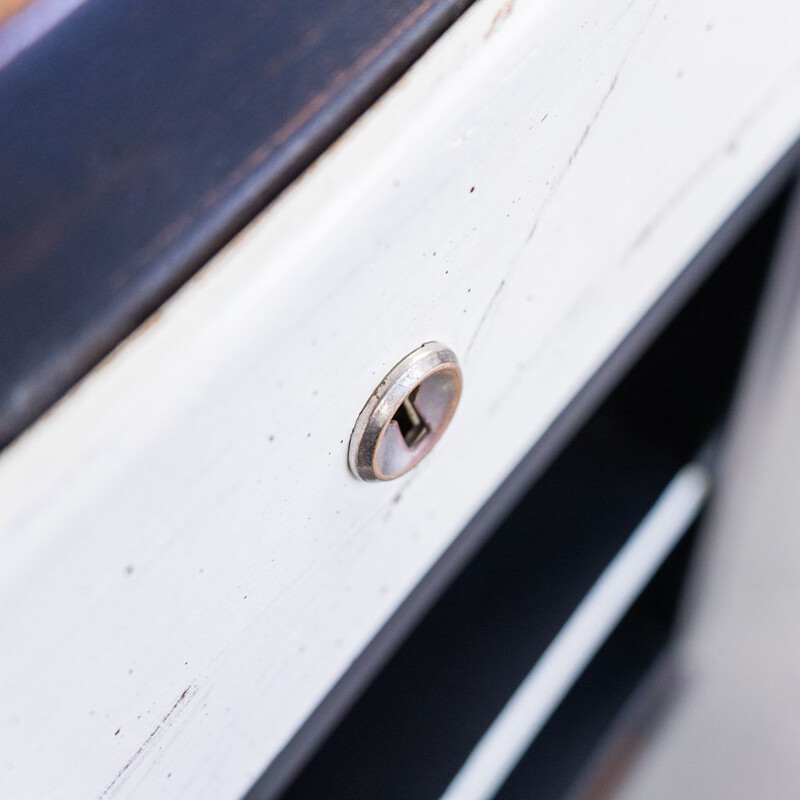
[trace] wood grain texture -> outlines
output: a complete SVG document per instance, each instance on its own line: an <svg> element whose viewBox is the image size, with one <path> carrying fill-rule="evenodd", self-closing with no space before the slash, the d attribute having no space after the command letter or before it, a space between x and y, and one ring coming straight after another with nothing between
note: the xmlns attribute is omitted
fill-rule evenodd
<svg viewBox="0 0 800 800"><path fill-rule="evenodd" d="M0 699L0 782L9 796L238 798L281 749L490 494L800 132L800 63L794 45L800 8L779 0L758 7L722 0L673 2L667 10L651 0L520 3L498 23L504 3L480 0L341 141L170 301L163 311L0 456ZM359 483L346 471L346 445L355 418L380 377L407 352L433 338L448 343L461 358L465 383L461 407L435 452L404 480L384 485Z"/></svg>
<svg viewBox="0 0 800 800"><path fill-rule="evenodd" d="M400 0L396 2L301 0L237 0L233 2L88 0L75 10L76 1L41 2L37 19L0 31L0 65L13 58L0 72L0 388L0 446L6 443L105 355L360 114L462 10L468 0ZM29 42L50 25L46 15L60 13L66 5L72 13L34 43ZM21 37L26 48L15 56L15 40Z"/></svg>

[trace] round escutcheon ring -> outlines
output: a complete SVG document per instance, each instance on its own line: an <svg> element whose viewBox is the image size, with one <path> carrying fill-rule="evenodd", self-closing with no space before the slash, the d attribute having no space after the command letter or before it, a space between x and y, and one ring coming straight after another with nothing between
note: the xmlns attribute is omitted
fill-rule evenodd
<svg viewBox="0 0 800 800"><path fill-rule="evenodd" d="M418 464L434 447L451 421L462 392L462 375L454 352L439 342L428 342L405 357L390 371L373 392L358 417L350 439L348 457L350 469L355 476L365 481L390 480L401 476Z"/></svg>

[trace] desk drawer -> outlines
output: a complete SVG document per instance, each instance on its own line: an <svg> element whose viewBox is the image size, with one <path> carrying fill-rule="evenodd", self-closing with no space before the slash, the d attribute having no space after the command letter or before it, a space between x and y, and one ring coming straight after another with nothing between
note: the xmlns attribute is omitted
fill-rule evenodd
<svg viewBox="0 0 800 800"><path fill-rule="evenodd" d="M241 797L290 740L517 465L677 280L684 297L777 183L767 175L800 133L800 84L794 51L799 9L779 0L758 7L712 0L674 5L668 14L645 2L505 3L481 0L330 150L66 397L0 455L0 689L5 717L0 728L0 783L9 797ZM355 481L347 468L347 442L361 408L387 370L421 342L441 340L458 355L464 375L464 394L450 429L428 459L398 482L372 485Z"/></svg>

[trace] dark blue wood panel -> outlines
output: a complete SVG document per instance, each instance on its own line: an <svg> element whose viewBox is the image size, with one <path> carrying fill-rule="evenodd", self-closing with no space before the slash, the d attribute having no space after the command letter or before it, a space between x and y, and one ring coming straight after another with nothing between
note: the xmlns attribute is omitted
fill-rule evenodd
<svg viewBox="0 0 800 800"><path fill-rule="evenodd" d="M468 4L467 0L257 0L90 0L0 71L0 447L15 436L151 312L383 92Z"/></svg>

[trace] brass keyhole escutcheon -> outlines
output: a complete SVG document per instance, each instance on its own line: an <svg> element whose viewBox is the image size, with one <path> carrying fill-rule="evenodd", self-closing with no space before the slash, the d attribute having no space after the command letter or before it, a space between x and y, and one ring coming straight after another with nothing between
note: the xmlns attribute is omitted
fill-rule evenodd
<svg viewBox="0 0 800 800"><path fill-rule="evenodd" d="M386 376L371 395L357 419L349 445L348 462L354 475L366 481L394 479L408 472L428 454L439 440L450 422L460 398L462 387L462 376L455 354L439 342L428 342L401 360Z"/></svg>

